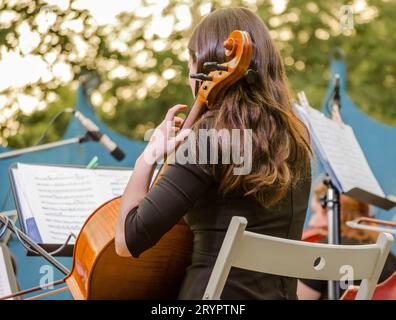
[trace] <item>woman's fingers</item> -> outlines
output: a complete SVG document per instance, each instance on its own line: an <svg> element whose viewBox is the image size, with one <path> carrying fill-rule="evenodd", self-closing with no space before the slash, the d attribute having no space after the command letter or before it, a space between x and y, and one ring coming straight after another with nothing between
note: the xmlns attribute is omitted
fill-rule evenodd
<svg viewBox="0 0 396 320"><path fill-rule="evenodd" d="M174 132L176 133L180 131L180 127L173 127Z"/></svg>
<svg viewBox="0 0 396 320"><path fill-rule="evenodd" d="M179 133L175 138L177 142L181 142L184 141L185 138L190 134L191 130L192 129L182 129Z"/></svg>
<svg viewBox="0 0 396 320"><path fill-rule="evenodd" d="M184 121L184 119L180 117L175 116L174 119L173 119L176 125L181 125Z"/></svg>
<svg viewBox="0 0 396 320"><path fill-rule="evenodd" d="M187 105L179 104L177 104L169 109L166 115L165 120L170 121L174 119L176 114L186 109L187 109Z"/></svg>

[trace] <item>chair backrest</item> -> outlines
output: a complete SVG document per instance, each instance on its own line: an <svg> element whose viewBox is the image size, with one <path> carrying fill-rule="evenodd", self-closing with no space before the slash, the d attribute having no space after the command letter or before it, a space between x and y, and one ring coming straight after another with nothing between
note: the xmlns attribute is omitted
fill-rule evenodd
<svg viewBox="0 0 396 320"><path fill-rule="evenodd" d="M371 300L396 300L396 271L392 275L383 282L377 285L373 294ZM355 300L359 287L357 286L350 286L344 293L341 298L341 300Z"/></svg>
<svg viewBox="0 0 396 320"><path fill-rule="evenodd" d="M221 294L232 266L249 270L289 277L322 280L342 280L346 274L352 280L363 280L356 299L370 299L377 283L394 238L388 233L380 233L376 244L366 245L331 245L305 242L279 238L246 231L247 221L244 217L233 217L230 224L210 278L204 295L203 299L220 299Z"/></svg>

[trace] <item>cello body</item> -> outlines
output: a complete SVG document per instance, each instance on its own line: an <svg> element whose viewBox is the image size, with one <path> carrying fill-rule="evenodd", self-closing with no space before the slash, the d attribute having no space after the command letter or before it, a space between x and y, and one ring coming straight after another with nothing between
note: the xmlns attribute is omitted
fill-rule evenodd
<svg viewBox="0 0 396 320"><path fill-rule="evenodd" d="M178 294L186 267L190 264L191 257L193 234L187 225L181 221L162 237L159 243L141 254L140 258L126 257L121 257L116 254L114 244L115 225L119 210L120 198L116 198L102 205L87 219L77 239L73 256L73 266L71 272L65 280L74 298L79 300L94 299L150 299L154 297L160 299L176 299Z"/></svg>

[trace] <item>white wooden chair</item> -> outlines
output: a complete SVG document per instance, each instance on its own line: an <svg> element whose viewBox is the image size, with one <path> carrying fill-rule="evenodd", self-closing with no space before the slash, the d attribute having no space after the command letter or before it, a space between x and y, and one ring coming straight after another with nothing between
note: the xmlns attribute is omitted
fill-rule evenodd
<svg viewBox="0 0 396 320"><path fill-rule="evenodd" d="M362 280L356 299L364 300L371 298L393 242L393 237L388 233L380 233L376 244L364 245L334 245L311 243L279 238L246 231L247 221L244 217L237 217L232 218L205 292L202 299L220 299L227 277L232 266L244 269L276 275L298 278L340 281L345 272L345 266L353 271L353 280Z"/></svg>

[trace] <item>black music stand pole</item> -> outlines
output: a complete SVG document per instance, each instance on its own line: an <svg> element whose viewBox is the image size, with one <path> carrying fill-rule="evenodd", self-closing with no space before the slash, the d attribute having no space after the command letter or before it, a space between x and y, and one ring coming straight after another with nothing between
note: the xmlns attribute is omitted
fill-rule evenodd
<svg viewBox="0 0 396 320"><path fill-rule="evenodd" d="M340 194L338 190L332 182L328 175L323 182L327 187L327 191L326 195L323 200L322 206L327 209L328 227L328 243L331 244L338 245L341 243L341 239L340 214L341 216L340 207ZM340 285L339 281L328 281L328 300L340 300Z"/></svg>
<svg viewBox="0 0 396 320"><path fill-rule="evenodd" d="M340 210L340 194L338 190L331 180L329 176L327 176L323 183L327 186L327 191L325 199L325 208L327 209L328 225L328 243L331 244L339 245L341 241ZM332 108L333 112L339 116L339 112L341 107L340 84L340 78L339 74L335 74L335 83L333 97L333 104ZM340 300L340 281L328 281L328 300ZM341 117L339 120L341 121Z"/></svg>

